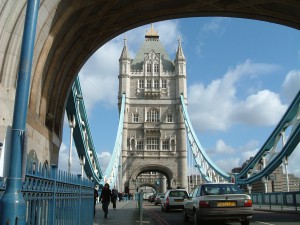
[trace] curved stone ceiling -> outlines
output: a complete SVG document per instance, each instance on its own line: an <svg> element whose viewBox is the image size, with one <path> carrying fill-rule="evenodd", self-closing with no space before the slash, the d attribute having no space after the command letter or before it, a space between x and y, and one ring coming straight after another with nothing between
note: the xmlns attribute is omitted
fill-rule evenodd
<svg viewBox="0 0 300 225"><path fill-rule="evenodd" d="M28 117L28 123L33 127L40 130L42 134L46 136L54 132L60 140L66 98L71 84L83 65L96 50L112 38L128 30L149 23L169 19L189 17L220 16L246 18L267 21L291 27L300 30L300 1L296 0L283 1L277 0L186 0L182 1L174 0L129 0L125 1L115 0L41 0L34 57L33 73ZM8 0L0 2L1 16L0 20L1 42L0 56L1 67L0 82L7 88L14 87L17 72L18 54L20 48L26 2L25 0L12 1ZM45 124L46 128L41 128Z"/></svg>

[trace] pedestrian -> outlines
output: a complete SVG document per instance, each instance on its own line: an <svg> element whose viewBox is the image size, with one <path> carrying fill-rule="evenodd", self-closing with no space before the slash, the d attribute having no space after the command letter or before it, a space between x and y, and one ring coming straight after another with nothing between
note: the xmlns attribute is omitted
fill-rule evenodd
<svg viewBox="0 0 300 225"><path fill-rule="evenodd" d="M126 203L128 200L128 193L125 193L124 196Z"/></svg>
<svg viewBox="0 0 300 225"><path fill-rule="evenodd" d="M98 192L96 188L94 188L94 218L95 216L95 212L96 202L98 198L99 194L98 196Z"/></svg>
<svg viewBox="0 0 300 225"><path fill-rule="evenodd" d="M121 202L123 197L122 193L120 191L118 194L119 202Z"/></svg>
<svg viewBox="0 0 300 225"><path fill-rule="evenodd" d="M102 208L104 212L104 218L107 218L108 211L108 207L110 203L111 199L111 195L112 195L110 188L109 190L109 185L107 182L104 186L104 187L101 193L100 200L101 198Z"/></svg>
<svg viewBox="0 0 300 225"><path fill-rule="evenodd" d="M112 188L112 199L111 200L113 204L113 209L116 209L116 203L118 196L118 190L114 188L113 190Z"/></svg>

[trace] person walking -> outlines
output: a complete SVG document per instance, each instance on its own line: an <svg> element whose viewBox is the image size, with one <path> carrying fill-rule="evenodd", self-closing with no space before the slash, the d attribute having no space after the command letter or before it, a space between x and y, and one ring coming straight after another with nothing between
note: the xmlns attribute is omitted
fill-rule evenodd
<svg viewBox="0 0 300 225"><path fill-rule="evenodd" d="M111 199L111 195L112 195L110 188L109 190L109 185L107 182L104 186L104 187L101 193L100 199L102 204L102 208L104 212L104 218L107 218L108 212L108 207L110 203Z"/></svg>
<svg viewBox="0 0 300 225"><path fill-rule="evenodd" d="M112 199L111 200L113 204L113 209L116 209L116 203L118 196L118 190L114 188L113 190L112 188Z"/></svg>
<svg viewBox="0 0 300 225"><path fill-rule="evenodd" d="M98 192L96 188L94 188L94 218L95 216L95 212L96 210L95 211L96 204L98 197Z"/></svg>

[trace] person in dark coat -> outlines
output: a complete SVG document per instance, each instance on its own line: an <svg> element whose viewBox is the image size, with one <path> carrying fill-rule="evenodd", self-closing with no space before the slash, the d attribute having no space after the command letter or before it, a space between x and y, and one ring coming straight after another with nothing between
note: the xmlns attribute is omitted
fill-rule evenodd
<svg viewBox="0 0 300 225"><path fill-rule="evenodd" d="M107 182L104 186L104 187L101 194L100 199L102 204L102 208L104 212L104 218L107 218L108 211L108 207L110 203L111 199L111 195L112 195L110 188L109 190L109 185Z"/></svg>
<svg viewBox="0 0 300 225"><path fill-rule="evenodd" d="M98 192L95 187L94 192L94 217L95 215L95 211L96 203L98 196Z"/></svg>
<svg viewBox="0 0 300 225"><path fill-rule="evenodd" d="M116 203L118 196L118 190L114 188L113 190L112 188L112 195L111 200L113 204L113 209L116 209Z"/></svg>

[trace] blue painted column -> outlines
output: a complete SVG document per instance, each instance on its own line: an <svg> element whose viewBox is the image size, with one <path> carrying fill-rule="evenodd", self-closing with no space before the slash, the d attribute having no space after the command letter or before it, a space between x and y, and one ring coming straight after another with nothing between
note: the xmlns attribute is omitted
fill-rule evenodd
<svg viewBox="0 0 300 225"><path fill-rule="evenodd" d="M26 208L24 199L21 192L22 186L22 156L27 113L28 109L28 105L30 82L31 71L33 54L37 19L39 7L39 0L28 0L23 35L20 59L19 70L17 84L12 127L11 138L10 163L9 172L7 179L6 191L4 193L0 201L0 224L26 225L25 216Z"/></svg>

